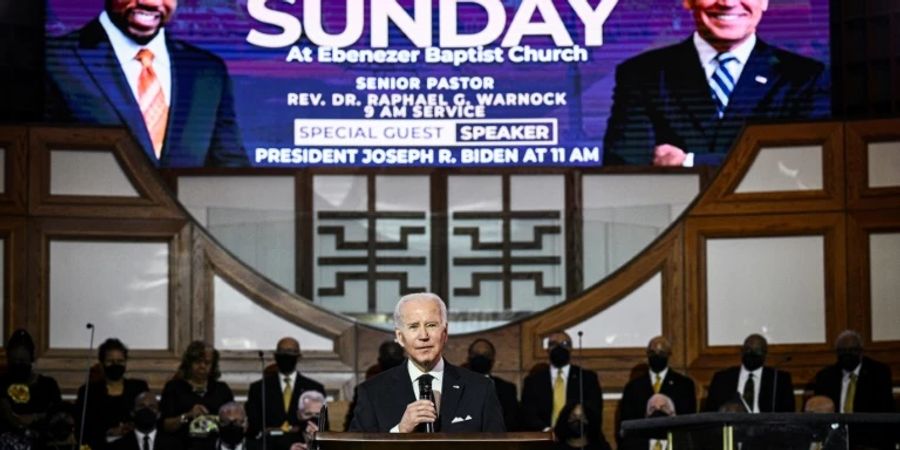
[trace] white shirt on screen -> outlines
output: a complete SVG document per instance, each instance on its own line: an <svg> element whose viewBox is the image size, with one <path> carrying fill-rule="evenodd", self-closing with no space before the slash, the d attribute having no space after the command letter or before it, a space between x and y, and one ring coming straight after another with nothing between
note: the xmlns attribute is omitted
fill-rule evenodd
<svg viewBox="0 0 900 450"><path fill-rule="evenodd" d="M432 390L434 394L436 406L439 408L439 403L442 386L442 382L444 369L444 362L441 358L427 374L432 375ZM411 361L407 361L407 366L414 393L415 399L419 399L419 387L418 378L426 373L418 369ZM390 430L391 433L399 433L399 423Z"/></svg>
<svg viewBox="0 0 900 450"><path fill-rule="evenodd" d="M861 362L854 370L849 372L843 371L842 385L839 409L840 414L845 412L845 405L848 387L850 382L850 375L855 373L857 380L857 389L858 387L859 379L859 375L861 367Z"/></svg>
<svg viewBox="0 0 900 450"><path fill-rule="evenodd" d="M754 388L754 397L752 405L748 405L750 412L759 413L759 398L761 382L762 367L759 368L753 371L749 371L742 365L740 369L737 390L739 396L743 396L744 388L750 374L753 374Z"/></svg>

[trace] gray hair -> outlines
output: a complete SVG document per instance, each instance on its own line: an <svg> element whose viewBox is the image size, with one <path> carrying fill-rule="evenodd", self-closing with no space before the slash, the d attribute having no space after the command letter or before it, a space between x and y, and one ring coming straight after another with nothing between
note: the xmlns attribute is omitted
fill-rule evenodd
<svg viewBox="0 0 900 450"><path fill-rule="evenodd" d="M400 298L395 307L393 315L394 324L396 329L402 328L402 324L401 309L404 304L410 301L422 299L434 301L439 305L442 323L446 328L448 321L448 316L446 304L444 302L439 296L433 293L423 292L419 293L409 294Z"/></svg>
<svg viewBox="0 0 900 450"><path fill-rule="evenodd" d="M855 340L859 345L861 349L862 347L863 340L860 333L852 329L847 329L842 331L835 340L835 348L837 348L839 343L844 340L851 338Z"/></svg>
<svg viewBox="0 0 900 450"><path fill-rule="evenodd" d="M231 401L224 404L219 408L218 413L220 416L226 412L230 410L239 410L246 420L246 412L242 404L235 401Z"/></svg>
<svg viewBox="0 0 900 450"><path fill-rule="evenodd" d="M301 409L305 403L311 401L318 401L324 404L326 400L325 396L321 392L314 390L308 390L303 392L300 396L298 400L298 404Z"/></svg>

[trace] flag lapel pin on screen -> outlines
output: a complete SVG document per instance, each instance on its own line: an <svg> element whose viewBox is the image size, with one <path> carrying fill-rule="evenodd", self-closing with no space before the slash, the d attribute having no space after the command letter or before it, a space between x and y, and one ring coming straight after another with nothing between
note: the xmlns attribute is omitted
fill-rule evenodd
<svg viewBox="0 0 900 450"><path fill-rule="evenodd" d="M766 84L768 80L767 79L766 77L759 75L758 74L755 78L755 81L761 84Z"/></svg>

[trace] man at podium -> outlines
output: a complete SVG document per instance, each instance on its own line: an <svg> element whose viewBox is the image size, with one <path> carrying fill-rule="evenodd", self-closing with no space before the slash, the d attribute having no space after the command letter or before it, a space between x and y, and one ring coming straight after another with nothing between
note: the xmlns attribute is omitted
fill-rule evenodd
<svg viewBox="0 0 900 450"><path fill-rule="evenodd" d="M505 432L503 415L493 384L488 377L448 363L441 355L448 338L447 308L445 304L436 294L418 293L402 297L395 306L394 317L396 341L406 350L408 358L406 362L365 381L358 388L358 398L349 432L389 432L398 433L421 432Z"/></svg>

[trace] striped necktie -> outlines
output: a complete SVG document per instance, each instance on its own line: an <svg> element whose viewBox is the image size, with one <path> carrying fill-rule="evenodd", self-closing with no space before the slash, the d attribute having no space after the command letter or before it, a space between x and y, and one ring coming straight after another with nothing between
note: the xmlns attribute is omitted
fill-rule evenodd
<svg viewBox="0 0 900 450"><path fill-rule="evenodd" d="M711 89L713 99L716 104L718 118L722 118L729 102L729 98L735 87L736 81L728 67L729 63L738 61L734 55L728 52L724 52L717 55L715 59L717 63L716 68L709 82Z"/></svg>
<svg viewBox="0 0 900 450"><path fill-rule="evenodd" d="M166 131L168 116L168 109L161 83L152 66L154 55L150 50L144 48L138 51L136 58L142 64L142 70L139 76L138 89L138 101L157 159L161 157Z"/></svg>

